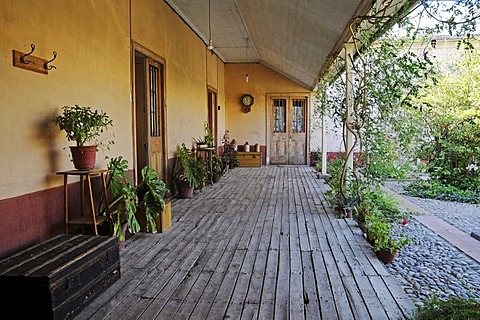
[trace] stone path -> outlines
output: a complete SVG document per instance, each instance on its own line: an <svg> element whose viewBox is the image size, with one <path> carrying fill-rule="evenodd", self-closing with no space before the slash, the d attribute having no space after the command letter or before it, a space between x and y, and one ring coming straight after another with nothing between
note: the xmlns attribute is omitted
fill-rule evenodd
<svg viewBox="0 0 480 320"><path fill-rule="evenodd" d="M401 195L401 183L387 182L385 190L395 196L407 212L412 212L409 225L405 226L399 224L394 226L394 232L403 233L415 239L415 244L409 246L400 251L393 263L387 266L391 273L398 277L408 295L419 305L429 296L434 295L444 298L454 295L465 298L472 297L480 300L480 242L470 236L470 232L478 230L480 226L480 207L476 205L417 198Z"/></svg>

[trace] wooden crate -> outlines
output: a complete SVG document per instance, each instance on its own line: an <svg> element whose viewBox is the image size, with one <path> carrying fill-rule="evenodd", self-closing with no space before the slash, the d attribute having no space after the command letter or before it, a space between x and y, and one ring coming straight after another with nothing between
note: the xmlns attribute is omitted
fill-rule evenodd
<svg viewBox="0 0 480 320"><path fill-rule="evenodd" d="M261 167L262 165L262 157L261 152L237 152L237 159L239 163L239 167Z"/></svg>
<svg viewBox="0 0 480 320"><path fill-rule="evenodd" d="M172 220L171 211L171 201L166 201L164 210L155 219L156 227L157 231L162 233L166 231L171 225ZM137 207L136 218L139 223L142 232L147 232L147 227L146 229L147 223L145 213L145 208L142 206Z"/></svg>
<svg viewBox="0 0 480 320"><path fill-rule="evenodd" d="M74 316L95 297L120 278L120 267L118 241L116 237L80 235L67 235L63 234L42 243L26 249L12 256L0 261L0 289L3 294L2 302L5 312L13 313L17 318L46 319L66 319Z"/></svg>

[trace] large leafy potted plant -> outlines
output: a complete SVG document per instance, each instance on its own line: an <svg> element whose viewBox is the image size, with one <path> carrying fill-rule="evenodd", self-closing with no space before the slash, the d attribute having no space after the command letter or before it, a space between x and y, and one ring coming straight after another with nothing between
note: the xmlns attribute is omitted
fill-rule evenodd
<svg viewBox="0 0 480 320"><path fill-rule="evenodd" d="M157 231L164 232L171 224L171 203L167 198L170 191L159 177L156 171L152 168L146 166L141 170L142 182L137 185L137 194L139 202L137 209L137 219L140 225L142 231L156 233Z"/></svg>
<svg viewBox="0 0 480 320"><path fill-rule="evenodd" d="M125 234L127 229L132 235L140 231L157 232L157 229L164 231L165 221L161 221L159 226L159 216L169 214L171 224L171 210L167 211L166 209L168 201L165 200L169 190L153 168L146 166L141 170L142 181L136 188L128 171L128 161L121 156L109 160L108 168L110 176L109 183L109 189L111 193L112 199L109 205L109 215L114 227L114 235L118 237L121 244L125 239Z"/></svg>
<svg viewBox="0 0 480 320"><path fill-rule="evenodd" d="M178 151L173 175L173 179L176 184L177 190L180 198L192 198L194 189L202 189L203 187L206 173L205 170L205 166L201 159L192 156L190 149L183 143Z"/></svg>
<svg viewBox="0 0 480 320"><path fill-rule="evenodd" d="M75 168L79 170L89 170L95 167L97 149L100 145L98 138L108 127L113 125L113 122L105 112L93 109L88 106L83 106L75 105L73 106L66 106L62 107L63 113L54 119L55 123L59 126L60 130L65 130L67 141L75 141L76 145L70 147ZM113 143L112 139L106 143L107 146Z"/></svg>
<svg viewBox="0 0 480 320"><path fill-rule="evenodd" d="M110 176L108 184L112 199L109 204L109 210L108 214L114 228L113 232L120 242L120 248L123 248L125 239L126 230L128 229L130 233L134 234L140 232L140 226L136 218L137 204L138 199L137 194L137 190L133 182L131 177L128 173L128 161L121 156L119 156L110 160L108 164L109 174Z"/></svg>

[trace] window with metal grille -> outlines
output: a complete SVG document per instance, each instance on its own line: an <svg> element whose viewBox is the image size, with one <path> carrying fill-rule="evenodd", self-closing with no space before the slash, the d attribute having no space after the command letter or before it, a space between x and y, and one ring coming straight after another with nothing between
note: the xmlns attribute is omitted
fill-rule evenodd
<svg viewBox="0 0 480 320"><path fill-rule="evenodd" d="M292 132L297 133L301 133L305 132L304 125L304 104L305 106L304 100L300 99L294 99L292 102Z"/></svg>
<svg viewBox="0 0 480 320"><path fill-rule="evenodd" d="M273 103L274 105L274 132L277 132L282 133L286 132L286 100L284 99L274 99Z"/></svg>
<svg viewBox="0 0 480 320"><path fill-rule="evenodd" d="M150 132L151 136L160 136L160 126L159 105L159 98L161 98L159 95L160 93L158 89L159 79L159 70L156 66L150 65L150 91L149 95L150 103Z"/></svg>

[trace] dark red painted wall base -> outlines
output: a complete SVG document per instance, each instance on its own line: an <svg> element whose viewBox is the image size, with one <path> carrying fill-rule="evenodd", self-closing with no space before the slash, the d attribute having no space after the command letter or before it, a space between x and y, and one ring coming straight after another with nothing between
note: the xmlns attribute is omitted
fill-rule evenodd
<svg viewBox="0 0 480 320"><path fill-rule="evenodd" d="M0 259L4 258L32 245L40 243L54 236L65 232L63 194L63 186L57 187L8 199L0 200L0 213L1 217L0 230ZM69 204L72 216L79 216L81 209L80 202L80 182L75 182L75 178L69 178ZM97 178L92 180L93 186L93 192L96 196L95 201L98 208L101 192L101 180ZM76 232L73 229L71 233Z"/></svg>

